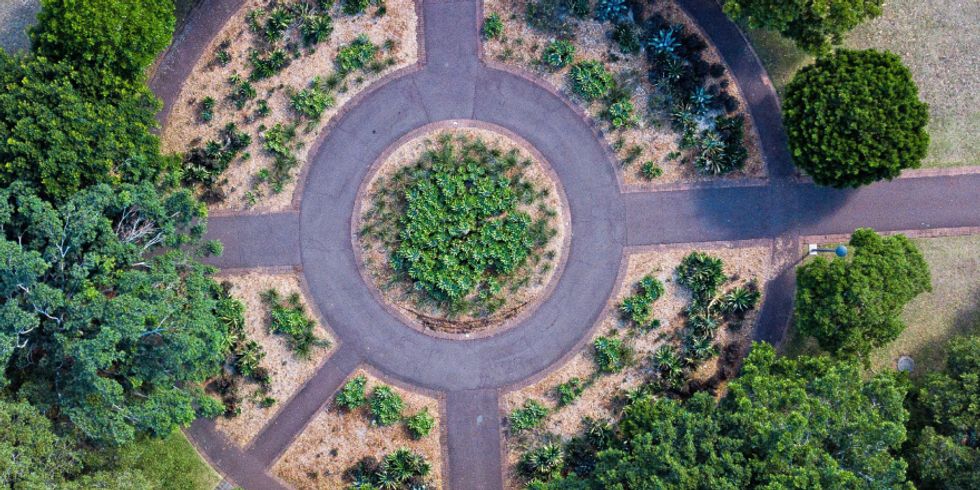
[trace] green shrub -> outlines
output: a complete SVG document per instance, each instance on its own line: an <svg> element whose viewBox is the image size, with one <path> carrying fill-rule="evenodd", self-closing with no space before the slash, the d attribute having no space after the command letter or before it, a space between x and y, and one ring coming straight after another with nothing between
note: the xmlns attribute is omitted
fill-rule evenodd
<svg viewBox="0 0 980 490"><path fill-rule="evenodd" d="M219 134L219 139L210 141L203 147L195 147L188 151L184 156L182 168L182 183L189 185L201 185L206 191L216 193L213 197L219 197L220 193L217 189L220 185L221 176L235 158L246 148L250 145L252 140L250 135L238 129L234 123L228 123Z"/></svg>
<svg viewBox="0 0 980 490"><path fill-rule="evenodd" d="M326 12L322 13L318 12L307 4L300 4L308 7L302 8L299 15L300 29L300 35L304 44L309 47L326 41L332 33L334 29L331 17Z"/></svg>
<svg viewBox="0 0 980 490"><path fill-rule="evenodd" d="M607 117L613 127L619 129L634 126L637 122L637 118L635 112L635 108L631 101L627 99L621 99L611 104L607 112Z"/></svg>
<svg viewBox="0 0 980 490"><path fill-rule="evenodd" d="M596 338L593 345L594 349L594 356L599 372L604 373L615 373L620 371L627 366L631 352L628 347L618 338L600 336Z"/></svg>
<svg viewBox="0 0 980 490"><path fill-rule="evenodd" d="M631 295L624 299L620 305L620 310L626 318L642 328L649 326L651 321L652 307L653 303L662 296L664 289L663 283L651 275L647 275L640 280L636 286L636 293Z"/></svg>
<svg viewBox="0 0 980 490"><path fill-rule="evenodd" d="M545 48L542 55L542 62L551 67L559 69L564 67L572 62L576 50L574 45L569 40L552 40Z"/></svg>
<svg viewBox="0 0 980 490"><path fill-rule="evenodd" d="M370 0L343 0L343 13L350 15L357 15L362 13L366 10L370 3Z"/></svg>
<svg viewBox="0 0 980 490"><path fill-rule="evenodd" d="M627 22L616 25L613 30L612 37L614 42L616 42L620 50L626 54L636 54L640 52L641 44L639 30L633 22Z"/></svg>
<svg viewBox="0 0 980 490"><path fill-rule="evenodd" d="M518 433L535 428L548 416L549 410L541 403L533 399L529 399L524 402L522 407L512 411L508 417L511 432Z"/></svg>
<svg viewBox="0 0 980 490"><path fill-rule="evenodd" d="M425 479L431 471L431 464L421 455L404 448L400 448L387 455L379 462L372 457L364 458L345 472L345 477L354 483L351 487L365 490L382 489L413 490L431 488Z"/></svg>
<svg viewBox="0 0 980 490"><path fill-rule="evenodd" d="M929 117L927 105L919 100L917 88L911 74L897 55L888 52L840 50L800 70L787 87L783 105L783 113L791 150L796 164L819 184L837 187L856 187L880 180L896 178L903 169L919 167L928 147L929 139L926 129Z"/></svg>
<svg viewBox="0 0 980 490"><path fill-rule="evenodd" d="M504 25L498 13L494 12L487 16L482 27L482 33L485 39L494 39L499 37L503 33Z"/></svg>
<svg viewBox="0 0 980 490"><path fill-rule="evenodd" d="M429 413L427 408L424 408L419 412L406 419L406 425L413 439L420 439L429 435L435 425L435 420Z"/></svg>
<svg viewBox="0 0 980 490"><path fill-rule="evenodd" d="M814 54L826 52L831 45L843 42L846 33L866 20L880 16L883 0L812 2L803 2L797 1L785 2L766 0L724 0L723 5L725 12L733 18L746 20L750 27L773 30L794 41L802 49Z"/></svg>
<svg viewBox="0 0 980 490"><path fill-rule="evenodd" d="M601 22L610 21L616 23L623 21L629 14L629 10L625 0L598 0L595 9L595 19Z"/></svg>
<svg viewBox="0 0 980 490"><path fill-rule="evenodd" d="M253 99L257 96L257 92L251 82L234 73L229 79L229 83L232 87L232 91L229 97L238 109L240 110L244 108L248 101Z"/></svg>
<svg viewBox="0 0 980 490"><path fill-rule="evenodd" d="M208 96L201 101L199 112L199 118L201 121L206 123L212 121L214 114L215 98Z"/></svg>
<svg viewBox="0 0 980 490"><path fill-rule="evenodd" d="M612 76L605 68L601 62L594 60L586 60L577 63L571 67L570 78L573 92L589 101L595 100L604 97L612 90L614 83Z"/></svg>
<svg viewBox="0 0 980 490"><path fill-rule="evenodd" d="M543 445L522 454L518 464L518 468L522 476L526 478L548 480L556 476L560 476L564 463L564 456L561 445L552 443Z"/></svg>
<svg viewBox="0 0 980 490"><path fill-rule="evenodd" d="M313 347L329 347L329 341L317 337L314 331L316 324L304 311L299 293L293 293L284 302L276 290L271 289L262 294L262 299L270 310L270 317L269 330L273 333L286 335L289 339L289 347L301 358L308 358Z"/></svg>
<svg viewBox="0 0 980 490"><path fill-rule="evenodd" d="M174 8L171 2L155 0L43 0L37 23L31 31L33 52L52 62L65 61L76 67L84 85L103 95L144 80L145 72L159 53L169 45L175 26Z"/></svg>
<svg viewBox="0 0 980 490"><path fill-rule="evenodd" d="M681 264L677 267L678 283L692 291L695 302L706 306L715 295L718 288L726 279L723 269L723 263L721 259L709 255L703 252L695 251L683 258Z"/></svg>
<svg viewBox="0 0 980 490"><path fill-rule="evenodd" d="M567 381L558 385L556 388L556 392L559 406L565 406L570 404L582 394L585 388L585 383L581 378L573 377Z"/></svg>
<svg viewBox="0 0 980 490"><path fill-rule="evenodd" d="M249 59L252 66L252 71L249 78L253 81L263 80L271 77L277 74L290 64L290 58L284 49L276 48L264 54L256 50L250 50Z"/></svg>
<svg viewBox="0 0 980 490"><path fill-rule="evenodd" d="M642 177L646 180L652 180L659 177L663 174L663 169L657 165L652 161L647 161L643 163L640 169L640 173Z"/></svg>
<svg viewBox="0 0 980 490"><path fill-rule="evenodd" d="M367 382L366 376L362 375L358 375L348 380L335 397L335 404L344 409L350 411L361 407L368 403L365 390Z"/></svg>
<svg viewBox="0 0 980 490"><path fill-rule="evenodd" d="M736 287L721 296L720 301L721 309L725 314L736 315L742 315L755 308L761 295L758 290L753 287Z"/></svg>
<svg viewBox="0 0 980 490"><path fill-rule="evenodd" d="M372 424L380 426L388 426L402 420L402 412L404 409L404 403L401 397L388 386L382 385L374 388L369 399L370 409L372 417Z"/></svg>
<svg viewBox="0 0 980 490"><path fill-rule="evenodd" d="M354 41L340 48L336 58L336 62L338 69L341 74L348 74L362 68L375 58L378 52L378 47L369 40L365 34L357 37Z"/></svg>
<svg viewBox="0 0 980 490"><path fill-rule="evenodd" d="M267 179L274 193L281 192L283 186L291 180L290 171L298 165L298 160L294 154L295 150L294 142L296 135L295 125L285 125L278 123L263 133L263 149L274 157L272 169Z"/></svg>
<svg viewBox="0 0 980 490"><path fill-rule="evenodd" d="M282 39L285 32L290 26L294 20L292 13L289 8L284 5L277 5L267 13L265 26L263 32L267 41L273 43Z"/></svg>
<svg viewBox="0 0 980 490"><path fill-rule="evenodd" d="M589 0L533 0L528 2L526 6L525 17L528 24L536 29L555 35L571 35L573 28L573 18L583 18L590 13L590 7Z"/></svg>
<svg viewBox="0 0 980 490"><path fill-rule="evenodd" d="M294 93L290 97L291 107L301 116L315 121L319 121L322 114L326 109L334 105L334 98L327 92L322 89L322 84L319 77L315 77L307 88Z"/></svg>

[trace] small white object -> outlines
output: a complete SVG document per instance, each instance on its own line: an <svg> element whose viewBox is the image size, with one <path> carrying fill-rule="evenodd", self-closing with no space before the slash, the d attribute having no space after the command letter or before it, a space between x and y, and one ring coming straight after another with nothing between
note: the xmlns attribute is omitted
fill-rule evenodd
<svg viewBox="0 0 980 490"><path fill-rule="evenodd" d="M809 244L808 247L808 255L815 255L817 254L818 246L817 244Z"/></svg>

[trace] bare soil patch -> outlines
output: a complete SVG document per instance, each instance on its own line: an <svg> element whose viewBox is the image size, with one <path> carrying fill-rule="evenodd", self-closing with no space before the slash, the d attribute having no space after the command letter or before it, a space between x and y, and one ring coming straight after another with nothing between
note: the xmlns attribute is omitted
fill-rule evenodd
<svg viewBox="0 0 980 490"><path fill-rule="evenodd" d="M506 135L488 129L461 126L439 129L419 135L404 143L387 156L364 186L359 221L356 228L361 234L359 241L362 262L371 282L377 287L384 301L388 303L415 327L424 330L450 334L484 334L501 327L530 310L546 292L560 266L561 261L566 252L570 220L560 187L550 168L534 152ZM456 140L480 140L490 148L499 149L504 154L516 149L521 160L528 160L532 163L522 170L525 178L538 190L544 192L544 197L534 204L520 206L519 210L527 213L534 219L545 216L545 209L555 213L548 221L554 233L544 250L529 259L523 270L515 272L514 277L526 277L526 283L505 287L503 306L491 314L483 315L472 312L452 313L429 301L396 273L390 262L391 244L363 232L368 224L376 223L379 213L373 212L379 189L389 184L398 172L417 163L424 153L437 147L439 138L448 136Z"/></svg>
<svg viewBox="0 0 980 490"><path fill-rule="evenodd" d="M642 385L651 373L648 359L663 343L671 341L684 325L683 309L692 301L690 292L678 285L675 270L682 258L694 251L702 251L724 260L724 272L730 279L722 289L745 285L754 279L762 286L775 275L771 247L756 245L738 248L725 244L705 244L674 247L630 254L626 259L626 267L617 291L608 303L608 309L592 338L620 336L635 352L633 363L619 373L598 375L575 401L563 407L558 406L555 390L558 385L574 378L588 380L597 374L591 341L563 365L532 385L505 394L502 398L502 407L506 414L519 407L529 398L539 400L552 411L539 428L527 434L508 435L506 442L509 488L523 488L522 480L515 472L521 453L554 439L565 441L582 432L583 417L601 420L617 420L623 405L622 397L625 393ZM619 314L618 308L623 299L632 293L634 285L648 273L660 280L665 286L664 294L653 304L653 317L661 321L661 327L645 333L629 329ZM748 313L740 330L720 329L715 340L722 347L734 345L740 360L749 349L759 307ZM697 369L692 378L698 380L708 380L721 368L721 356L717 356Z"/></svg>
<svg viewBox="0 0 980 490"><path fill-rule="evenodd" d="M372 426L366 408L347 413L331 406L317 414L304 431L293 443L273 467L273 473L298 489L331 489L345 488L350 483L343 480L344 472L365 457L374 457L379 460L399 448L407 448L424 456L432 466L429 480L435 488L443 488L441 436L442 426L441 401L420 393L393 386L394 391L405 401L405 416L411 415L425 408L435 418L436 424L431 433L420 440L413 441L403 423L385 427ZM363 369L352 376L367 375L368 381L366 389L368 393L383 382Z"/></svg>
<svg viewBox="0 0 980 490"><path fill-rule="evenodd" d="M631 128L616 130L606 126L603 136L620 160L620 173L624 184L650 187L664 184L704 182L717 179L766 178L766 167L751 118L745 110L746 104L733 78L728 72L719 82L727 84L726 90L738 99L745 122L744 144L749 153L744 168L721 176L702 176L690 165L681 163L680 135L672 129L669 115L650 108L650 98L658 92L647 77L648 65L643 52L631 55L620 52L610 37L611 24L598 22L591 18L579 20L574 32L575 62L587 59L599 60L633 93L631 100L639 117L639 123ZM565 95L579 103L594 120L601 121L603 108L599 102L588 103L568 90L568 74L571 64L560 70L551 70L540 62L543 50L554 38L529 26L523 18L528 0L487 0L484 4L484 14L499 13L504 23L503 36L483 43L487 60L524 69L547 81ZM703 34L699 27L672 2L658 2L647 6L647 16L659 12L672 22L684 24L689 30ZM650 160L663 169L661 176L651 180L644 179L639 172L641 165ZM724 63L715 47L710 45L703 53L705 61L712 63Z"/></svg>
<svg viewBox="0 0 980 490"><path fill-rule="evenodd" d="M290 349L285 336L269 333L268 306L261 300L261 294L270 289L276 289L285 296L295 292L302 293L298 273L273 274L261 272L250 272L242 275L228 275L221 278L232 284L231 294L245 304L245 328L249 337L261 345L266 355L260 364L269 370L271 382L268 394L259 394L259 384L249 378L243 378L241 392L245 395L240 407L240 414L234 417L219 417L216 421L216 428L230 440L243 447L249 444L287 401L309 380L333 350L315 347L309 359L298 359ZM321 324L315 330L318 337L333 340ZM308 316L319 323L318 316L309 308L309 302L304 300L304 307ZM277 402L270 407L262 407L261 400L267 396L274 398Z"/></svg>
<svg viewBox="0 0 980 490"><path fill-rule="evenodd" d="M239 111L227 97L232 91L227 79L236 73L246 78L250 71L248 52L262 42L247 26L247 15L254 9L268 6L266 0L248 0L228 22L219 35L214 38L183 87L162 135L163 150L181 153L217 138L221 129L230 121L252 136L252 142L245 150L250 158L237 158L223 175L228 179L226 200L211 205L213 210L236 210L279 211L290 207L296 187L295 177L309 161L312 144L320 133L347 102L385 75L416 63L418 59L417 27L418 21L414 3L410 0L386 0L386 15L374 15L375 7L356 17L341 14L339 3L330 11L334 29L328 40L316 46L314 53L306 53L294 60L279 75L253 83L258 96ZM299 146L295 155L301 163L293 172L294 178L278 193L268 193L250 201L248 195L258 171L271 167L274 158L263 150L259 127L271 128L278 123L285 125L299 121L291 107L287 89L304 90L317 75L325 79L336 71L335 58L339 49L362 35L382 48L379 57L385 67L377 71L360 71L348 76L339 88L333 92L334 104L323 113L319 122L309 126L300 121L296 142ZM213 119L206 124L199 121L200 105L207 96L217 100ZM232 61L224 67L214 61L222 42L231 42L227 49ZM256 111L258 100L267 100L270 114L259 118Z"/></svg>

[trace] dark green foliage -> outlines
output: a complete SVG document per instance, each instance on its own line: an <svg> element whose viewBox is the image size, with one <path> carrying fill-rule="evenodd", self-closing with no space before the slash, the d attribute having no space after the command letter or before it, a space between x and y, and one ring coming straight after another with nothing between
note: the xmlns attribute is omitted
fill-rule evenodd
<svg viewBox="0 0 980 490"><path fill-rule="evenodd" d="M617 24L627 19L630 14L629 10L625 0L597 0L594 13L595 19L601 22L610 21Z"/></svg>
<svg viewBox="0 0 980 490"><path fill-rule="evenodd" d="M514 410L508 416L509 425L511 433L518 433L532 429L538 426L547 416L549 412L545 406L536 400L532 399L526 399L522 407Z"/></svg>
<svg viewBox="0 0 980 490"><path fill-rule="evenodd" d="M707 305L716 293L718 287L726 280L721 259L709 255L703 252L692 252L683 259L677 269L678 283L692 291L696 303Z"/></svg>
<svg viewBox="0 0 980 490"><path fill-rule="evenodd" d="M380 463L373 457L364 458L345 472L346 479L351 482L351 488L370 490L373 489L414 490L429 488L426 478L431 471L431 464L421 455L403 447L384 457Z"/></svg>
<svg viewBox="0 0 980 490"><path fill-rule="evenodd" d="M943 371L929 374L918 391L918 396L913 399L913 412L917 416L911 425L918 429L913 436L908 452L911 472L918 488L962 490L974 488L980 479L980 386L980 336L956 338L951 342L946 366Z"/></svg>
<svg viewBox="0 0 980 490"><path fill-rule="evenodd" d="M378 52L378 47L374 44L365 36L361 35L350 43L340 48L337 55L336 60L337 68L341 74L346 75L364 67L376 57Z"/></svg>
<svg viewBox="0 0 980 490"><path fill-rule="evenodd" d="M819 256L797 268L797 286L794 321L797 329L801 334L815 337L822 348L839 355L865 358L873 348L879 347L895 339L906 328L900 316L904 306L920 293L931 290L929 269L921 253L909 239L901 235L882 237L870 229L857 229L851 237L849 257L830 260Z"/></svg>
<svg viewBox="0 0 980 490"><path fill-rule="evenodd" d="M637 123L637 118L635 112L635 108L632 102L628 99L624 98L614 102L609 107L606 116L613 128L618 129L627 128L633 126Z"/></svg>
<svg viewBox="0 0 980 490"><path fill-rule="evenodd" d="M289 339L289 346L299 358L308 359L313 348L327 348L331 345L328 340L317 337L314 331L316 324L306 313L298 293L292 293L284 302L277 290L271 289L262 294L262 298L269 310L269 330L273 333L286 335Z"/></svg>
<svg viewBox="0 0 980 490"><path fill-rule="evenodd" d="M559 385L555 388L559 406L565 406L570 404L582 394L585 388L585 382L580 378L574 377Z"/></svg>
<svg viewBox="0 0 980 490"><path fill-rule="evenodd" d="M282 39L285 32L290 26L294 20L291 10L284 5L277 5L267 12L265 25L263 32L265 37L268 42L273 43Z"/></svg>
<svg viewBox="0 0 980 490"><path fill-rule="evenodd" d="M343 13L350 15L357 15L362 13L366 10L370 3L370 0L343 0Z"/></svg>
<svg viewBox="0 0 980 490"><path fill-rule="evenodd" d="M346 410L354 410L367 404L367 398L365 390L367 382L366 376L362 375L358 375L348 380L337 394L335 398L335 403L340 407Z"/></svg>
<svg viewBox="0 0 980 490"><path fill-rule="evenodd" d="M248 101L253 99L258 95L254 87L250 81L243 78L237 74L233 74L228 81L232 87L232 91L228 97L235 104L236 108L240 110L244 108Z"/></svg>
<svg viewBox="0 0 980 490"><path fill-rule="evenodd" d="M652 180L659 177L663 174L663 169L657 165L652 161L647 161L643 163L640 169L640 174L644 179L648 180Z"/></svg>
<svg viewBox="0 0 980 490"><path fill-rule="evenodd" d="M641 46L640 34L639 30L633 22L626 22L615 25L612 34L612 38L622 52L626 54L635 54L639 53Z"/></svg>
<svg viewBox="0 0 980 490"><path fill-rule="evenodd" d="M642 328L646 328L651 324L652 305L664 293L664 286L660 281L651 275L647 275L640 280L635 287L636 291L635 293L625 298L620 305L620 310L625 318Z"/></svg>
<svg viewBox="0 0 980 490"><path fill-rule="evenodd" d="M894 454L905 439L904 385L891 375L880 375L866 381L855 364L838 362L826 357L790 359L777 357L772 347L757 343L747 358L740 377L730 383L727 395L718 403L710 393L702 392L685 401L640 395L627 406L612 441L596 455L596 466L586 486L572 486L586 471L549 484L548 488L865 488L871 480L877 488L911 488L905 479L905 462ZM588 460L579 452L575 460Z"/></svg>
<svg viewBox="0 0 980 490"><path fill-rule="evenodd" d="M614 88L614 82L611 74L609 73L601 62L594 60L584 60L573 65L569 74L572 89L575 93L588 101L599 99L605 97Z"/></svg>
<svg viewBox="0 0 980 490"><path fill-rule="evenodd" d="M287 52L283 49L279 48L275 48L268 52L262 53L256 50L251 50L249 54L249 60L252 66L252 70L249 77L251 81L257 81L269 78L279 73L289 65L291 60Z"/></svg>
<svg viewBox="0 0 980 490"><path fill-rule="evenodd" d="M545 48L542 54L542 62L546 65L558 69L562 68L569 64L573 60L575 52L575 47L569 40L555 40L550 42Z"/></svg>
<svg viewBox="0 0 980 490"><path fill-rule="evenodd" d="M837 187L856 187L884 179L896 178L903 169L919 167L928 147L929 137L925 129L929 118L927 105L919 100L918 91L910 72L897 55L888 52L839 50L799 70L787 87L783 105L783 113L791 150L796 164L819 184Z"/></svg>
<svg viewBox="0 0 980 490"><path fill-rule="evenodd" d="M615 373L621 371L629 363L632 353L629 347L619 338L599 336L593 341L594 357L599 373Z"/></svg>
<svg viewBox="0 0 980 490"><path fill-rule="evenodd" d="M736 287L722 295L719 300L721 309L723 313L731 315L743 315L749 311L754 309L761 295L757 290L749 288L740 287Z"/></svg>
<svg viewBox="0 0 980 490"><path fill-rule="evenodd" d="M195 387L219 371L229 344L228 326L218 316L225 297L220 287L209 277L213 269L199 264L177 247L194 245L205 229L193 223L204 218L205 210L187 191L160 195L152 185L95 186L75 194L59 207L38 199L29 186L18 183L0 191L0 303L4 321L0 323L0 361L7 392L41 407L92 442L114 446L132 441L138 433L164 437L198 417L196 406L203 395Z"/></svg>
<svg viewBox="0 0 980 490"><path fill-rule="evenodd" d="M300 4L298 16L300 35L305 46L313 46L327 40L334 29L331 17L325 12L317 12L310 4Z"/></svg>
<svg viewBox="0 0 980 490"><path fill-rule="evenodd" d="M204 199L209 200L220 200L223 196L221 175L235 158L251 143L251 136L246 133L239 131L234 123L228 123L219 134L219 139L210 141L203 147L195 147L188 151L183 160L182 171L182 183L193 186L200 185L204 191Z"/></svg>
<svg viewBox="0 0 980 490"><path fill-rule="evenodd" d="M152 133L158 126L154 116L161 105L146 87L134 87L124 93L117 94L111 102L100 101L76 89L70 80L76 72L67 62L54 63L47 59L30 56L10 56L0 51L0 130L0 186L6 186L16 180L29 182L43 197L63 201L82 188L99 183L114 185L159 180L174 163L159 154L159 139Z"/></svg>
<svg viewBox="0 0 980 490"><path fill-rule="evenodd" d="M73 76L82 81L82 85L101 95L106 95L124 88L138 88L144 78L144 72L154 59L170 42L175 25L174 8L172 0L43 0L37 23L31 32L34 53L53 62L64 61L78 69Z"/></svg>
<svg viewBox="0 0 980 490"><path fill-rule="evenodd" d="M536 29L552 34L566 36L572 33L573 22L578 18L583 18L590 14L590 4L588 0L532 0L527 3L525 15L528 24Z"/></svg>
<svg viewBox="0 0 980 490"><path fill-rule="evenodd" d="M323 84L319 77L315 77L308 87L290 95L291 107L300 115L308 119L315 121L319 121L323 111L334 105L334 98L327 91L323 89Z"/></svg>
<svg viewBox="0 0 980 490"><path fill-rule="evenodd" d="M534 478L547 480L559 475L564 464L564 458L562 448L560 445L552 443L543 445L522 454L518 464L518 469L522 476L526 478Z"/></svg>
<svg viewBox="0 0 980 490"><path fill-rule="evenodd" d="M750 27L773 30L794 41L801 48L814 54L823 53L830 49L831 45L843 42L846 33L866 20L874 18L881 14L882 0L826 0L818 2L806 0L725 0L723 6L726 13L734 19L746 19Z"/></svg>
<svg viewBox="0 0 980 490"><path fill-rule="evenodd" d="M374 388L368 401L370 406L370 410L372 417L372 425L387 426L402 420L402 412L404 409L404 403L401 397L388 386L382 385Z"/></svg>
<svg viewBox="0 0 980 490"><path fill-rule="evenodd" d="M489 150L479 141L467 141L457 146L444 138L439 146L423 155L420 167L414 171L404 195L406 206L400 221L399 243L393 255L395 268L405 272L415 285L437 301L458 306L476 290L488 298L499 294L501 278L513 273L525 264L535 245L532 235L532 221L529 215L517 209L521 192L521 178L512 179L505 176L519 164L515 153L505 156Z"/></svg>
<svg viewBox="0 0 980 490"><path fill-rule="evenodd" d="M428 412L428 408L423 408L421 411L411 416L406 419L406 426L413 439L420 439L429 435L435 425L435 420Z"/></svg>
<svg viewBox="0 0 980 490"><path fill-rule="evenodd" d="M485 18L482 29L482 34L485 39L496 39L502 35L504 27L503 22L498 13L494 12Z"/></svg>
<svg viewBox="0 0 980 490"><path fill-rule="evenodd" d="M216 102L213 97L208 96L204 98L201 102L199 110L199 118L201 121L206 123L212 121L214 114L214 107Z"/></svg>
<svg viewBox="0 0 980 490"><path fill-rule="evenodd" d="M263 149L274 157L273 166L266 179L274 194L281 192L284 185L292 179L290 171L298 165L298 161L295 155L295 145L296 129L294 125L284 125L278 123L263 133Z"/></svg>

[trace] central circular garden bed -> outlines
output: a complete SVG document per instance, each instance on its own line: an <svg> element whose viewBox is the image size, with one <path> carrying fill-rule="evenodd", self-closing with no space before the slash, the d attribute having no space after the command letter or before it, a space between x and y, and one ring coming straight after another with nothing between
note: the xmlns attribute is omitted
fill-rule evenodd
<svg viewBox="0 0 980 490"><path fill-rule="evenodd" d="M516 320L543 296L561 263L568 219L560 188L546 164L530 148L495 130L465 127L444 127L412 135L376 164L363 188L356 232L363 270L378 290L383 301L411 325L430 332L453 335L487 334Z"/></svg>

